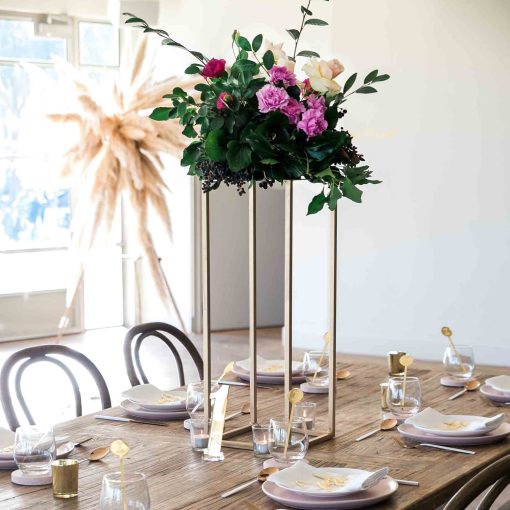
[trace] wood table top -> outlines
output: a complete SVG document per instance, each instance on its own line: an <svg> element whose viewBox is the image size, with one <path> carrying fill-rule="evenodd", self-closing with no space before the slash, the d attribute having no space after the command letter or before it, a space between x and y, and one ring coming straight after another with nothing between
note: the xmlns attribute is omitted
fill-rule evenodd
<svg viewBox="0 0 510 510"><path fill-rule="evenodd" d="M373 470L385 466L390 467L390 475L396 478L420 481L420 487L401 486L389 500L369 508L389 510L423 510L434 509L446 500L464 483L482 468L510 452L510 440L486 446L468 447L476 452L475 456L428 449L404 449L393 440L400 435L395 431L382 432L361 442L355 442L355 438L377 426L381 418L379 384L387 379L386 360L370 360L340 364L351 371L351 377L337 384L337 438L311 447L306 457L312 464L358 468ZM262 460L253 457L252 451L224 448L225 460L221 462L206 462L189 447L189 435L180 421L170 422L168 427L95 420L92 414L59 425L56 430L68 433L74 441L92 435L94 439L72 453L72 458L83 458L89 449L110 444L114 439L123 438L130 444L131 450L126 460L126 469L145 473L148 478L152 510L191 509L195 510L238 509L272 510L285 507L266 498L258 483L229 498L221 499L220 494L236 485L256 476L262 465ZM22 487L10 483L10 472L0 472L0 509L19 510L74 509L85 510L99 508L101 481L104 474L118 469L116 459L109 455L103 462L80 464L79 496L71 500L53 499L51 487ZM446 398L457 390L439 385L442 365L417 361L408 375L419 375L422 387L422 407L430 406L450 414L472 414L489 416L502 411L508 415L510 409L495 406L477 391L468 393L451 402ZM283 387L259 390L259 422L283 411ZM237 410L249 399L248 387L230 387L228 413ZM326 422L327 395L306 395L305 400L318 402L319 422ZM479 367L476 374L481 379L503 373L504 369L492 367ZM242 416L227 423L230 428L249 423L249 416ZM123 415L122 408L112 408L100 414Z"/></svg>

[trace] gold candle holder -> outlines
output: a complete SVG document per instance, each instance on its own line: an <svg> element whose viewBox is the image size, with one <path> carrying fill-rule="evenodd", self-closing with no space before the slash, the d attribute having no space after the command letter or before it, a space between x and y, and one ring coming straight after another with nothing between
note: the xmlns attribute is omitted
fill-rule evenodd
<svg viewBox="0 0 510 510"><path fill-rule="evenodd" d="M78 496L78 482L79 462L74 459L60 459L52 462L52 475L53 495L57 498L68 499L73 498Z"/></svg>
<svg viewBox="0 0 510 510"><path fill-rule="evenodd" d="M391 351L387 353L388 363L388 371L390 376L399 376L404 374L405 368L400 362L401 357L408 353L397 351Z"/></svg>
<svg viewBox="0 0 510 510"><path fill-rule="evenodd" d="M389 385L388 383L381 383L380 386L380 399L381 409L385 411L389 410L387 402L387 397Z"/></svg>

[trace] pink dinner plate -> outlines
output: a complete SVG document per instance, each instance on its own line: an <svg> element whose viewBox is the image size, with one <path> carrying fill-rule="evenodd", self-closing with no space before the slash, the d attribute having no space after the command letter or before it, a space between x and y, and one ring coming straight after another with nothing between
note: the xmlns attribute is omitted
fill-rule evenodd
<svg viewBox="0 0 510 510"><path fill-rule="evenodd" d="M403 424L398 427L398 430L401 435L411 440L447 446L468 446L481 445L494 443L505 439L510 433L510 423L503 423L496 429L483 435L475 436L440 436L424 432L409 424Z"/></svg>
<svg viewBox="0 0 510 510"><path fill-rule="evenodd" d="M493 401L498 402L505 403L510 402L510 396L508 393L497 390L488 384L481 385L480 391L484 396Z"/></svg>
<svg viewBox="0 0 510 510"><path fill-rule="evenodd" d="M257 374L257 382L264 384L271 384L284 385L284 376L273 376ZM232 371L236 376L245 381L250 381L250 376L249 372L244 369L240 367L235 365ZM293 383L300 383L305 381L307 379L303 376L293 376Z"/></svg>
<svg viewBox="0 0 510 510"><path fill-rule="evenodd" d="M149 410L142 407L128 400L123 400L120 405L128 415L137 418L162 421L181 420L188 418L189 414L186 410L182 411L175 411L163 410L159 411Z"/></svg>
<svg viewBox="0 0 510 510"><path fill-rule="evenodd" d="M318 509L322 510L333 509L350 509L361 508L373 505L388 498L397 490L398 486L397 482L390 477L386 477L374 487L365 491L326 499L292 492L283 488L268 480L262 486L263 492L271 499L279 503L295 509Z"/></svg>

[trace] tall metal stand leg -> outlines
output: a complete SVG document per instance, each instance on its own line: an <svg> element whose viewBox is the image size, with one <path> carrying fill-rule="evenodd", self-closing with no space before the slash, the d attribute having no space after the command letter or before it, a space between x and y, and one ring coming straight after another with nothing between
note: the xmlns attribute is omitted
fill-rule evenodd
<svg viewBox="0 0 510 510"><path fill-rule="evenodd" d="M336 322L337 314L337 211L336 209L331 213L330 224L330 259L329 318L329 333L330 337L329 350L329 372L330 376L329 381L328 408L329 409L328 428L333 438L335 434L336 416L336 356L337 320Z"/></svg>
<svg viewBox="0 0 510 510"><path fill-rule="evenodd" d="M288 180L285 184L285 284L284 297L285 301L284 312L284 351L285 379L284 392L285 396L284 411L284 416L287 416L289 412L288 394L292 387L292 313L293 303L292 299L293 287L293 281L292 277L293 267L293 182Z"/></svg>
<svg viewBox="0 0 510 510"><path fill-rule="evenodd" d="M211 362L211 357L210 312L210 235L209 212L209 192L202 195L201 211L202 247L202 276L203 298L203 352L204 374L204 391L205 395L204 402L205 419L210 419Z"/></svg>
<svg viewBox="0 0 510 510"><path fill-rule="evenodd" d="M257 273L257 257L256 242L257 238L256 225L256 183L254 183L249 190L249 342L250 364L250 394L251 420L252 424L257 423L257 380L256 376L257 372Z"/></svg>

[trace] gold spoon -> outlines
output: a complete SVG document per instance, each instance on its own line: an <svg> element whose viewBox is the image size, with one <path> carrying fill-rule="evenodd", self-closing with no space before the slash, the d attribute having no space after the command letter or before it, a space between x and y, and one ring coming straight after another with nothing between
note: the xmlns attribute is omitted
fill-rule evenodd
<svg viewBox="0 0 510 510"><path fill-rule="evenodd" d="M244 403L241 408L241 410L231 414L225 417L225 421L227 421L237 417L241 415L248 414L250 414L251 410L251 407L249 403Z"/></svg>
<svg viewBox="0 0 510 510"><path fill-rule="evenodd" d="M112 442L110 446L111 452L119 458L119 467L121 482L121 497L123 506L123 510L127 510L126 488L125 485L125 476L124 457L129 453L130 449L127 443L120 439Z"/></svg>
<svg viewBox="0 0 510 510"><path fill-rule="evenodd" d="M270 475L278 472L280 468L274 467L269 467L261 470L256 478L254 479L239 485L233 488L228 491L221 494L221 498L225 498L237 493L253 484L257 482L257 481L261 483L265 482Z"/></svg>
<svg viewBox="0 0 510 510"><path fill-rule="evenodd" d="M228 363L223 372L221 376L217 379L216 384L219 384L220 382L227 374L233 370L235 362L234 364L233 360L232 362Z"/></svg>
<svg viewBox="0 0 510 510"><path fill-rule="evenodd" d="M290 442L290 437L292 425L292 421L294 413L295 404L300 402L303 399L304 395L303 391L297 388L293 388L295 389L290 390L288 395L288 399L291 405L289 416L289 420L287 432L287 438L285 443L284 454L284 458L286 457L287 453L288 446Z"/></svg>
<svg viewBox="0 0 510 510"><path fill-rule="evenodd" d="M398 423L396 419L392 418L388 418L381 421L380 426L379 428L371 431L357 438L355 441L358 442L369 437L370 437L380 431L387 431L391 430L396 427Z"/></svg>
<svg viewBox="0 0 510 510"><path fill-rule="evenodd" d="M452 332L450 328L448 327L442 327L441 332L443 335L447 337L448 341L453 352L456 357L463 372L467 372L467 369L463 363L461 358L453 342L452 337Z"/></svg>
<svg viewBox="0 0 510 510"><path fill-rule="evenodd" d="M93 462L98 461L102 459L107 456L110 452L110 447L99 447L90 451L85 459L80 460L79 463L85 462L86 461Z"/></svg>
<svg viewBox="0 0 510 510"><path fill-rule="evenodd" d="M351 373L349 370L345 369L341 369L336 371L336 379L339 380L344 380L350 377Z"/></svg>
<svg viewBox="0 0 510 510"><path fill-rule="evenodd" d="M409 367L413 364L414 360L413 356L408 355L404 355L400 357L399 361L402 366L404 366L403 385L402 401L401 404L402 409L404 408L405 402L406 387L407 379L407 371Z"/></svg>
<svg viewBox="0 0 510 510"><path fill-rule="evenodd" d="M481 384L478 380L474 379L470 379L465 383L464 388L464 389L452 395L447 399L449 400L453 400L459 397L465 393L469 391L473 391L478 389L479 388Z"/></svg>

